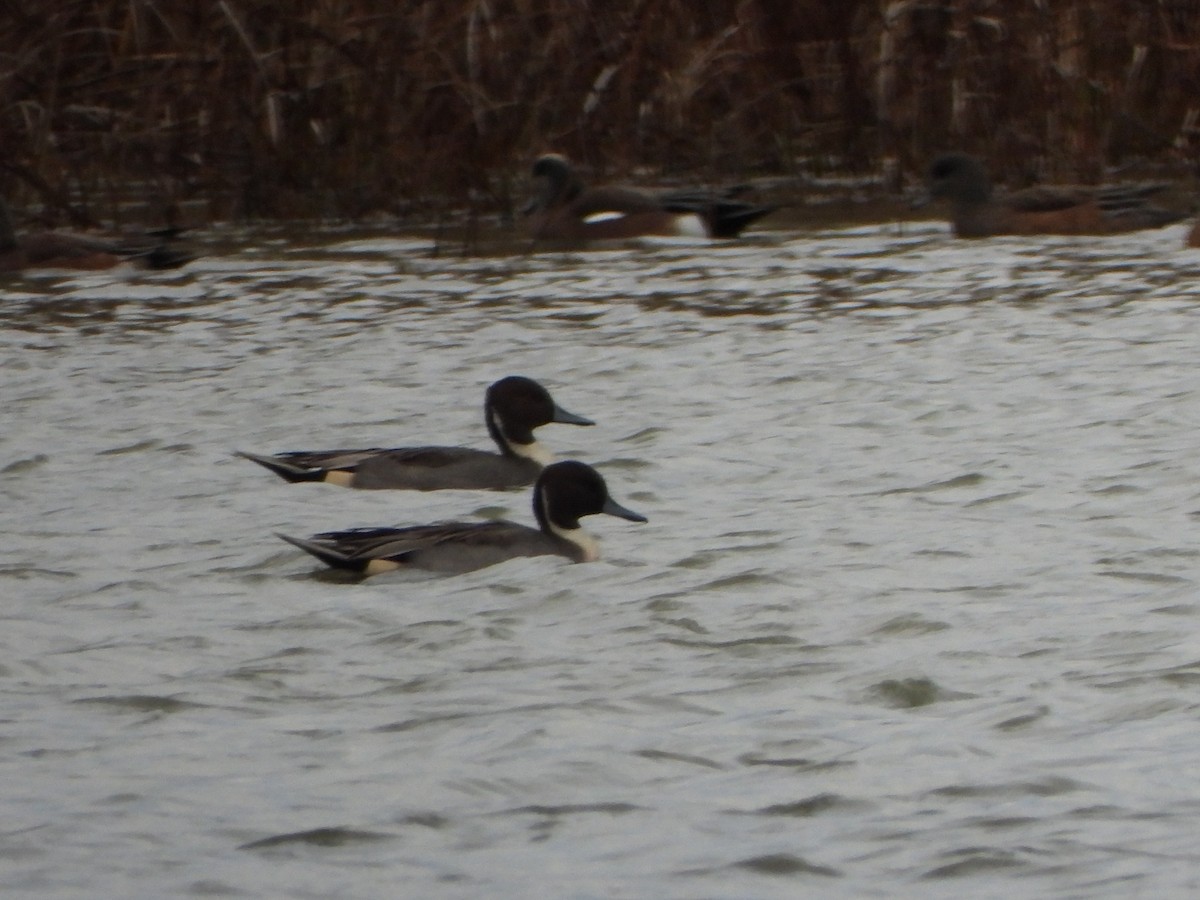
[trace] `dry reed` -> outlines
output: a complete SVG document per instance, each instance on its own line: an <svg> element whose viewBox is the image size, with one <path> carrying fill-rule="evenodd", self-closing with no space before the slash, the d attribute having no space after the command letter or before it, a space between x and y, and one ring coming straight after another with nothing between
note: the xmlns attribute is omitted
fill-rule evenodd
<svg viewBox="0 0 1200 900"><path fill-rule="evenodd" d="M873 171L889 159L910 175L938 150L954 147L980 152L1008 180L1054 177L1100 178L1109 167L1140 159L1187 164L1195 148L1200 90L1200 3L1195 0L1010 0L746 0L722 5L675 0L215 0L8 0L0 10L0 141L6 194L79 221L120 216L120 200L141 194L168 210L180 202L203 200L207 217L363 216L375 211L429 218L448 208L511 213L530 159L547 149L568 153L598 176L627 176L647 167L658 175L713 180L757 174Z"/></svg>

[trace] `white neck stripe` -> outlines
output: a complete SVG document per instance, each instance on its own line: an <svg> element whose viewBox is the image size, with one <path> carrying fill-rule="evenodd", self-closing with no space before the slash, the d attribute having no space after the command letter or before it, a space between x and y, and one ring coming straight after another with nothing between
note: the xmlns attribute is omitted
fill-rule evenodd
<svg viewBox="0 0 1200 900"><path fill-rule="evenodd" d="M492 423L500 439L509 450L517 457L530 460L544 467L556 461L552 454L535 440L528 444L522 444L512 441L505 432L500 416L493 411L491 415Z"/></svg>
<svg viewBox="0 0 1200 900"><path fill-rule="evenodd" d="M513 453L519 457L528 459L539 464L544 467L554 462L554 457L548 450L536 441L529 444L521 444L506 442Z"/></svg>
<svg viewBox="0 0 1200 900"><path fill-rule="evenodd" d="M599 543L596 538L582 528L570 529L563 529L550 522L550 529L557 536L580 548L583 562L591 562L600 558Z"/></svg>
<svg viewBox="0 0 1200 900"><path fill-rule="evenodd" d="M550 517L546 497L540 497L542 514L550 532L580 549L582 562L590 562L599 559L599 541L580 527L569 529L560 527L555 524Z"/></svg>

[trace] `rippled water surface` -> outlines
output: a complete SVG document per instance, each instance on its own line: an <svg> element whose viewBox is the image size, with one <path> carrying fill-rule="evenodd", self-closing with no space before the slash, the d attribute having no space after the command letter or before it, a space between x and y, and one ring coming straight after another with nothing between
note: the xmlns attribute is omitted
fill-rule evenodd
<svg viewBox="0 0 1200 900"><path fill-rule="evenodd" d="M763 231L735 245L655 242L582 252L476 256L433 253L430 240L337 232L299 242L256 233L229 235L183 273L15 276L0 285L4 427L0 435L0 548L3 820L0 890L6 897L530 898L1057 897L1194 896L1200 888L1200 604L1200 354L1200 252L1180 250L1184 226L1122 238L954 241L940 224L811 232ZM539 436L559 454L595 463L619 501L649 516L648 525L594 517L605 558L585 566L539 557L452 578L389 576L347 583L272 535L500 514L531 522L527 494L355 492L322 485L287 485L229 452L440 442L484 446L482 390L503 374L532 375L597 428L545 427Z"/></svg>

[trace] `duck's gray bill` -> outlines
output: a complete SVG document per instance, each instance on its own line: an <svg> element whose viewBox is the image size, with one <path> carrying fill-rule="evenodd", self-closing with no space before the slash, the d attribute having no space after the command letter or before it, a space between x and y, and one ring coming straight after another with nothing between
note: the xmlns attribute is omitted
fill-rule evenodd
<svg viewBox="0 0 1200 900"><path fill-rule="evenodd" d="M610 498L606 500L601 512L603 513L622 518L631 521L644 523L648 521L646 517L622 506Z"/></svg>
<svg viewBox="0 0 1200 900"><path fill-rule="evenodd" d="M596 424L593 421L584 417L573 414L555 405L554 408L552 421L556 423L568 424L584 426L591 426Z"/></svg>

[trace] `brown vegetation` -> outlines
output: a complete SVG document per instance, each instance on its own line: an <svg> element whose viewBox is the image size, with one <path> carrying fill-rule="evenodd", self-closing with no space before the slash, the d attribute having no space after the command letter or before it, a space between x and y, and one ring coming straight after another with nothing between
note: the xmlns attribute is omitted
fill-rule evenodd
<svg viewBox="0 0 1200 900"><path fill-rule="evenodd" d="M203 198L207 217L361 216L377 210L421 216L446 207L505 212L520 200L529 161L548 149L566 153L599 176L629 176L636 167L709 181L752 175L877 171L886 159L911 176L939 149L978 151L1004 179L1101 177L1107 167L1137 159L1188 161L1193 150L1200 99L1200 0L742 0L723 4L670 0L45 0L9 0L0 7L0 187L21 205L40 204L56 215L70 208L80 220L116 217L118 200L134 193L172 203Z"/></svg>

